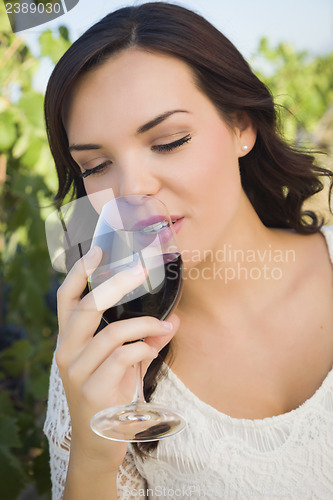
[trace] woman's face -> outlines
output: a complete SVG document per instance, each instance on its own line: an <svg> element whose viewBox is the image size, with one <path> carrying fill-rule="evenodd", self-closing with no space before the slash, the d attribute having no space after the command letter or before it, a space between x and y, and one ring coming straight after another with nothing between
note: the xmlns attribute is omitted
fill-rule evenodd
<svg viewBox="0 0 333 500"><path fill-rule="evenodd" d="M188 256L197 255L205 250L216 250L223 240L223 233L236 216L243 193L240 182L238 158L244 155L241 146L247 144L250 150L256 137L251 127L240 126L230 129L207 97L196 85L190 68L183 62L173 57L131 48L111 58L102 66L84 75L77 84L72 94L65 118L65 124L72 156L85 174L84 182L87 195L112 187L115 196L131 194L142 194L155 196L165 203L173 220L179 220L174 225L180 247Z"/></svg>

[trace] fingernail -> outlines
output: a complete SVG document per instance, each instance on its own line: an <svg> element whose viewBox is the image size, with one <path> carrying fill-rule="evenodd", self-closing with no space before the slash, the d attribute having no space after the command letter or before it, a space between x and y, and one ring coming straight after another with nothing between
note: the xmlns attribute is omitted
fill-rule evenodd
<svg viewBox="0 0 333 500"><path fill-rule="evenodd" d="M162 325L165 330L170 331L173 329L173 324L171 322L165 321L161 321Z"/></svg>

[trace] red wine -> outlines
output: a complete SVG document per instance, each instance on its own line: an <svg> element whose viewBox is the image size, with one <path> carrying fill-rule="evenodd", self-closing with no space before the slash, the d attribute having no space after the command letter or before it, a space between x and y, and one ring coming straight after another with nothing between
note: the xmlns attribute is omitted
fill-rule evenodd
<svg viewBox="0 0 333 500"><path fill-rule="evenodd" d="M160 285L150 292L147 292L145 288L141 285L136 291L137 298L123 302L122 301L104 312L103 318L107 323L111 323L115 321L144 316L152 316L162 320L167 317L175 305L179 297L182 284L182 262L180 253L168 254L163 255L164 263L164 279ZM149 269L149 275L154 274L154 269ZM137 293L142 288L141 293Z"/></svg>

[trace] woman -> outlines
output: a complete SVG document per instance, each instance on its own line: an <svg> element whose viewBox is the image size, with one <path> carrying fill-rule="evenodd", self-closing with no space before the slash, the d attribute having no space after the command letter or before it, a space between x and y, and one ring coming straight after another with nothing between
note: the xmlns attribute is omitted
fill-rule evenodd
<svg viewBox="0 0 333 500"><path fill-rule="evenodd" d="M148 194L163 200L177 220L175 227L184 258L185 274L182 298L174 314L163 322L150 317L132 319L108 325L99 335L93 336L102 314L93 310L90 294L80 300L89 273L97 266L101 256L98 249L77 262L58 292L59 340L51 375L49 408L45 427L50 443L54 498L76 499L143 497L214 499L331 498L333 487L333 370L333 270L333 228L325 227L313 211L303 212L304 201L323 188L318 176L332 176L313 164L313 158L290 148L278 134L273 100L267 88L258 80L235 47L203 18L181 7L162 3L152 3L120 10L105 17L76 41L56 66L47 89L45 105L47 129L59 176L59 204L73 186L78 198L112 188L115 195ZM130 402L134 386L133 364L142 360L146 363L145 396L182 410L189 424L181 434L154 445L130 446L101 439L89 430L90 417L103 408ZM145 278L140 275L128 275L126 280L112 285L109 307ZM123 344L144 337L146 342Z"/></svg>

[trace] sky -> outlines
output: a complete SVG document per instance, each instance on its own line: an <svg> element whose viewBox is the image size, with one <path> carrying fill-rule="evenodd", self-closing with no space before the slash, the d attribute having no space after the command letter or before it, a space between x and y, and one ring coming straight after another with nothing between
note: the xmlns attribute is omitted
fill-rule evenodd
<svg viewBox="0 0 333 500"><path fill-rule="evenodd" d="M248 60L255 55L259 40L264 36L268 38L271 44L275 45L282 41L291 43L297 50L305 50L314 55L324 54L333 51L333 0L180 0L176 3L195 11L204 16L230 39ZM84 31L108 13L121 7L145 3L141 0L79 0L78 5L64 15L37 28L23 31L19 33L27 42L35 53L37 52L37 40L40 33L48 28L55 29L61 25L66 25L69 29L72 42L79 37ZM44 61L36 78L39 89L44 90L51 68L50 64Z"/></svg>

